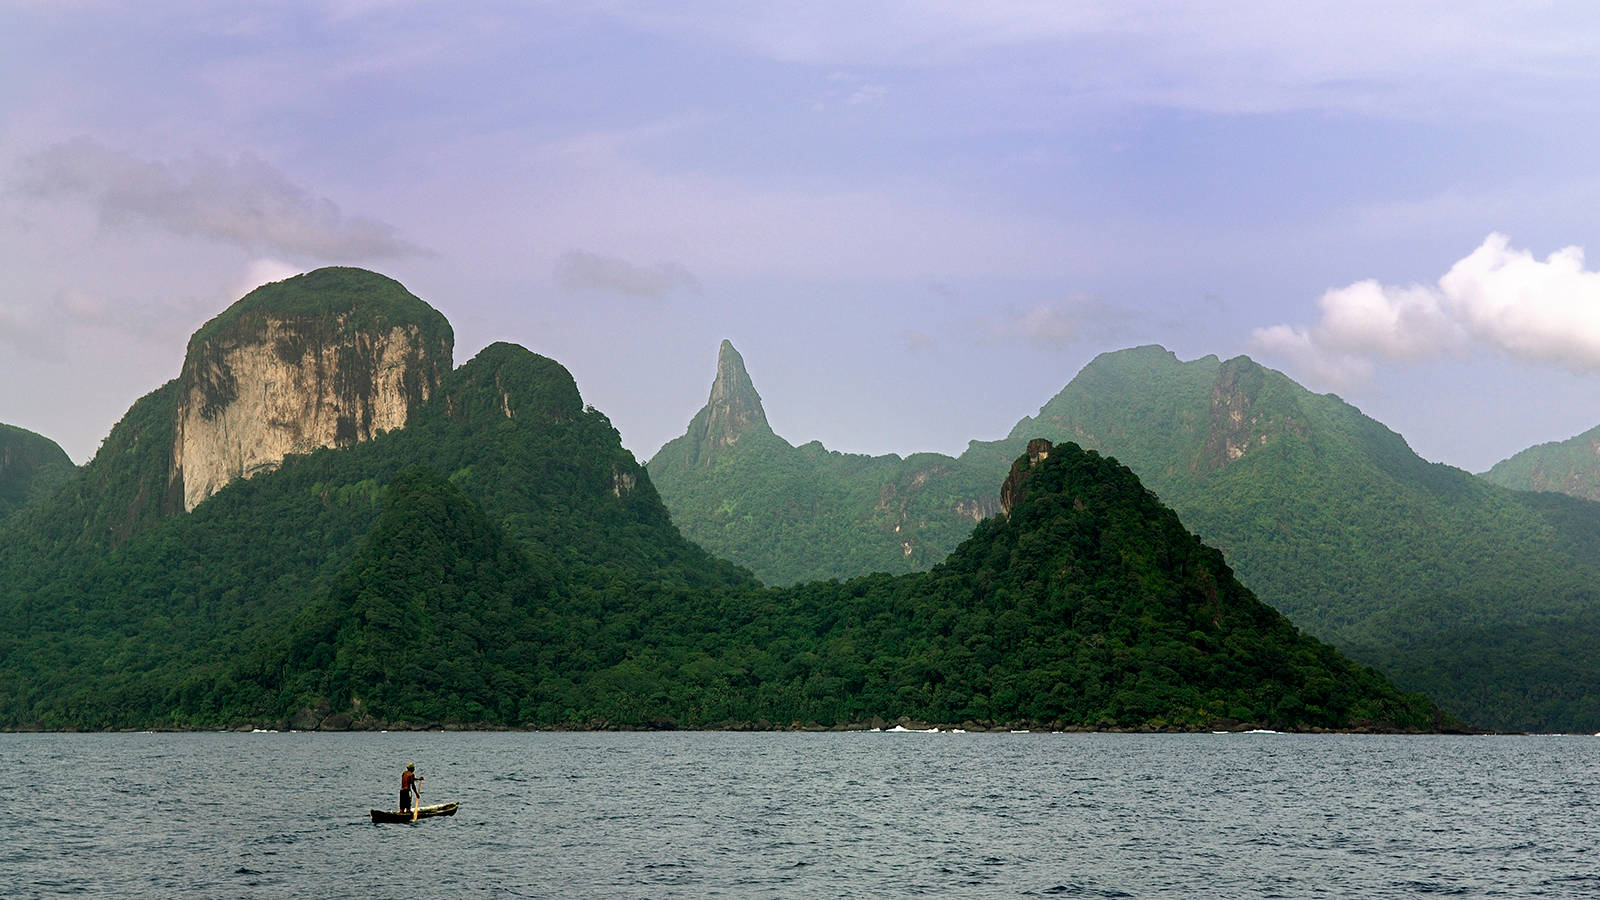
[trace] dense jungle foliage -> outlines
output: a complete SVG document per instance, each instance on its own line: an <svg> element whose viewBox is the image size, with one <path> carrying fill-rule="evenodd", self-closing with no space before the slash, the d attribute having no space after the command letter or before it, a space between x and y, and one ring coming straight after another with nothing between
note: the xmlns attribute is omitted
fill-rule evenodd
<svg viewBox="0 0 1600 900"><path fill-rule="evenodd" d="M1600 608L1600 503L1508 490L1415 455L1401 437L1332 395L1317 395L1248 359L1180 361L1160 347L1145 347L1101 355L1034 417L1022 420L1005 440L974 444L960 457L879 458L843 471L820 461L852 459L814 447L810 453L738 443L700 466L663 469L662 494L683 532L751 570L792 580L848 573L857 560L890 557L901 544L892 520L876 518L886 495L913 511L920 551L890 571L922 568L956 546L952 535L966 532L973 486L1000 478L1031 437L1076 441L1126 463L1192 529L1223 551L1244 582L1309 632L1380 668L1408 689L1424 691L1467 721L1504 729L1596 731L1600 720L1587 696L1600 696L1600 668L1581 647ZM824 509L827 522L864 524L821 528L805 517L819 496L838 498ZM771 534L771 521L809 537L802 545Z"/></svg>
<svg viewBox="0 0 1600 900"><path fill-rule="evenodd" d="M987 522L951 561L930 574L817 583L782 591L690 595L650 594L610 604L560 597L517 562L470 500L427 470L409 469L392 484L384 515L328 597L252 670L263 694L322 700L350 715L461 718L517 723L691 727L836 724L902 716L934 722L1196 728L1245 721L1285 727L1433 727L1448 724L1424 697L1400 695L1382 676L1314 642L1237 585L1216 552L1200 544L1121 467L1069 446L1039 465L1011 518Z"/></svg>
<svg viewBox="0 0 1600 900"><path fill-rule="evenodd" d="M75 468L65 451L50 439L18 427L0 424L0 527L18 509L45 499L74 474Z"/></svg>
<svg viewBox="0 0 1600 900"><path fill-rule="evenodd" d="M8 625L0 634L0 721L10 726L99 728L211 723L242 708L230 689L233 668L326 594L377 521L387 485L405 468L424 465L472 496L542 579L597 597L656 592L710 594L755 584L749 575L682 539L606 417L582 405L571 377L560 365L510 345L496 344L454 372L410 427L348 449L291 457L276 472L233 483L188 514L174 511L147 520L120 540L105 539L104 528L124 522L115 514L145 489L123 479L107 479L122 494L96 504L94 481L122 460L130 477L149 471L164 488L170 455L170 424L162 451L152 450L156 416L137 415L161 399L166 387L136 404L91 465L47 503L23 511L0 536L0 615Z"/></svg>
<svg viewBox="0 0 1600 900"><path fill-rule="evenodd" d="M1220 555L1200 544L1120 465L1067 446L1020 475L1011 517L986 521L952 559L932 572L770 589L683 539L607 418L583 405L570 375L554 361L498 343L452 373L410 426L354 447L288 458L278 470L235 482L188 513L169 511L109 537L104 533L153 483L95 505L92 479L115 468L154 475L162 389L136 404L92 464L48 502L28 508L0 539L0 726L11 728L328 727L461 723L527 727L782 727L910 718L931 722L1202 728L1241 721L1282 728L1429 728L1448 723L1425 698L1400 693L1378 674L1305 637L1234 582Z"/></svg>
<svg viewBox="0 0 1600 900"><path fill-rule="evenodd" d="M653 481L684 535L720 557L739 561L770 586L871 574L927 571L970 535L975 524L996 512L996 487L1010 462L986 468L957 466L952 459L934 454L868 456L827 451L818 441L796 447L774 433L766 422L759 397L736 351L724 341L711 400L692 420L685 434L665 444L647 464ZM746 410L743 416L715 416L719 407Z"/></svg>

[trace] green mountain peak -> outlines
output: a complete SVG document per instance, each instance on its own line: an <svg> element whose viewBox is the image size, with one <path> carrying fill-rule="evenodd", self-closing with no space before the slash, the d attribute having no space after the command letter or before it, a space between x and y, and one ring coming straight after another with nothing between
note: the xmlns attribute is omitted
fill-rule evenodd
<svg viewBox="0 0 1600 900"><path fill-rule="evenodd" d="M433 404L431 412L456 421L487 421L499 418L560 422L574 421L583 411L583 404L575 379L560 363L512 343L496 342L486 347L447 380L441 403Z"/></svg>
<svg viewBox="0 0 1600 900"><path fill-rule="evenodd" d="M429 343L453 347L453 330L443 315L392 278L368 270L351 267L325 267L255 288L197 330L189 340L190 353L231 333L259 334L268 319L283 321L337 319L343 329L373 331L399 326L416 326Z"/></svg>
<svg viewBox="0 0 1600 900"><path fill-rule="evenodd" d="M1156 345L1103 353L1001 441L974 441L960 457L915 456L893 465L835 454L800 457L750 451L699 469L661 467L660 492L684 534L774 583L929 568L971 533L975 520L1001 511L972 505L981 489L985 503L1032 438L1069 442L1114 458L1222 553L1250 588L1310 633L1393 675L1406 689L1425 690L1464 719L1495 728L1593 731L1600 719L1600 666L1582 647L1599 639L1600 507L1588 500L1507 490L1455 468L1421 459L1400 435L1333 394L1317 394L1247 357L1183 359ZM1573 440L1563 471L1582 472L1600 440Z"/></svg>

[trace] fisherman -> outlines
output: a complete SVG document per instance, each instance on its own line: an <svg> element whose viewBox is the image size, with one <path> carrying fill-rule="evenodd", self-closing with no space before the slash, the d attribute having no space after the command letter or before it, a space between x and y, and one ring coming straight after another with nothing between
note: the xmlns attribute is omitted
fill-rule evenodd
<svg viewBox="0 0 1600 900"><path fill-rule="evenodd" d="M412 763L407 765L401 779L400 800L400 809L402 813L412 811L412 800L413 793L420 802L420 790L417 783L424 779L415 774L415 765Z"/></svg>

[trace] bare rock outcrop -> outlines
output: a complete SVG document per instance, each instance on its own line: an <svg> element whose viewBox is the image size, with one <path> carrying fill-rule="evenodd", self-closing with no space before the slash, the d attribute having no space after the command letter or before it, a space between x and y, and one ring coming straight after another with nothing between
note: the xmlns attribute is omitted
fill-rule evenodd
<svg viewBox="0 0 1600 900"><path fill-rule="evenodd" d="M405 426L413 410L428 400L451 365L453 337L443 316L390 279L358 269L323 269L257 289L196 333L190 342L179 384L170 479L181 486L184 508L190 511L233 479L275 469L287 455L348 446Z"/></svg>

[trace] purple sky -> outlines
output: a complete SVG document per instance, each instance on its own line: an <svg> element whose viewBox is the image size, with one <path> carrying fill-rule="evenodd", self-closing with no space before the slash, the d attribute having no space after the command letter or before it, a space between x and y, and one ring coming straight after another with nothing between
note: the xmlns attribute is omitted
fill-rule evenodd
<svg viewBox="0 0 1600 900"><path fill-rule="evenodd" d="M1045 402L1098 352L1154 341L1188 357L1247 353L1320 391L1334 391L1406 436L1422 456L1477 471L1518 450L1600 425L1600 276L1581 255L1600 248L1600 8L1588 3L819 2L804 4L594 2L453 4L368 0L261 4L0 0L0 421L46 434L84 463L130 403L179 373L186 337L254 285L327 264L361 265L395 277L452 320L460 364L492 340L510 340L564 363L642 461L682 430L707 396L720 339L740 348L779 434L854 452L960 451L971 438L994 439Z"/></svg>

